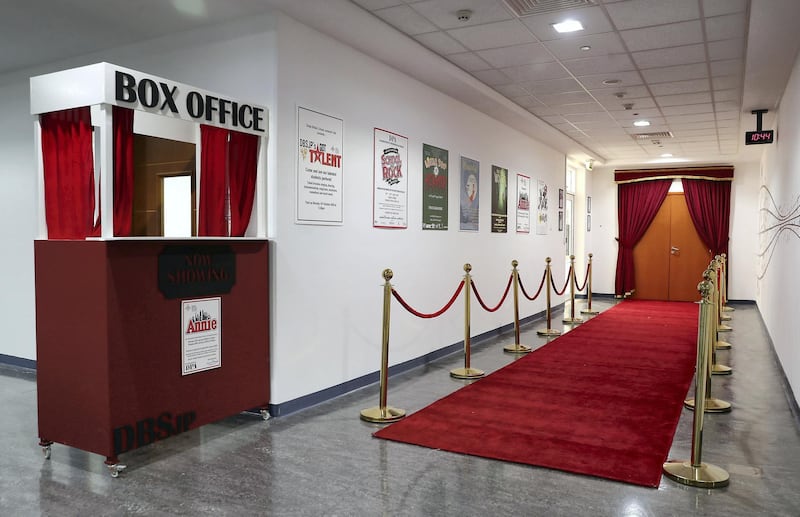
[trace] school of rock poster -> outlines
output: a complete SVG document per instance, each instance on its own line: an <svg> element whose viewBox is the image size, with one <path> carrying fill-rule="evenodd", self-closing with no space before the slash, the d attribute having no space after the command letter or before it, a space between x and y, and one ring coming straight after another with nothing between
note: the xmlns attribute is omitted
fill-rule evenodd
<svg viewBox="0 0 800 517"><path fill-rule="evenodd" d="M475 160L461 156L461 165L460 224L460 230L465 231L479 231L479 162Z"/></svg>
<svg viewBox="0 0 800 517"><path fill-rule="evenodd" d="M373 226L381 228L407 228L408 160L408 138L382 129L374 128L374 160Z"/></svg>
<svg viewBox="0 0 800 517"><path fill-rule="evenodd" d="M297 173L297 222L308 224L342 224L342 200L343 120L298 106L298 150Z"/></svg>
<svg viewBox="0 0 800 517"><path fill-rule="evenodd" d="M422 229L448 230L448 151L423 143L423 200Z"/></svg>
<svg viewBox="0 0 800 517"><path fill-rule="evenodd" d="M519 233L530 233L530 177L522 174L517 174L517 195L516 218L516 231Z"/></svg>
<svg viewBox="0 0 800 517"><path fill-rule="evenodd" d="M508 170L493 164L492 169L492 184L491 229L492 233L507 233L507 226L508 174Z"/></svg>
<svg viewBox="0 0 800 517"><path fill-rule="evenodd" d="M543 180L537 180L537 206L536 229L536 234L547 234L548 212L548 191L547 186Z"/></svg>

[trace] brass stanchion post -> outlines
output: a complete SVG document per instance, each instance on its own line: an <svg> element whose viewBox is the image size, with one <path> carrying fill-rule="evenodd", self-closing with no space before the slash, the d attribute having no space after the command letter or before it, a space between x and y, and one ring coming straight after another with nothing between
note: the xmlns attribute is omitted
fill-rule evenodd
<svg viewBox="0 0 800 517"><path fill-rule="evenodd" d="M705 279L699 284L698 289L702 295L699 320L695 391L697 406L693 419L692 451L690 461L672 461L664 463L663 470L667 477L685 485L706 488L715 488L727 486L729 482L729 474L723 469L714 465L702 462L702 447L705 406L705 399L704 395L707 391L707 383L710 377L706 374L709 368L708 358L709 354L708 350L712 344L710 339L711 333L708 325L712 322L711 317L717 317L711 312L716 310L710 297L713 286Z"/></svg>
<svg viewBox="0 0 800 517"><path fill-rule="evenodd" d="M724 252L722 255L721 253L722 261L723 285L722 311L727 312L732 312L736 310L731 307L727 306L728 300L728 284L727 273L728 269L727 264L727 256Z"/></svg>
<svg viewBox="0 0 800 517"><path fill-rule="evenodd" d="M719 325L720 325L719 319L715 318L713 320L712 346L711 347L712 351L711 370L712 375L730 375L733 369L728 366L717 363L717 350L727 345L725 348L731 348L730 344L726 342L722 342L718 340ZM721 315L721 289L720 291L721 280L719 275L720 271L719 267L721 263L721 259L719 256L711 263L715 265L715 276L714 280L719 280L713 284L717 287L713 291L713 298L718 315Z"/></svg>
<svg viewBox="0 0 800 517"><path fill-rule="evenodd" d="M482 377L485 375L484 371L470 367L470 309L471 287L471 279L470 272L472 267L467 262L464 266L465 275L464 278L465 300L465 334L464 343L465 359L463 368L457 368L450 371L450 376L454 378L463 379L472 379Z"/></svg>
<svg viewBox="0 0 800 517"><path fill-rule="evenodd" d="M514 307L514 324L515 340L513 345L506 345L503 350L509 353L528 353L532 350L530 346L520 344L520 334L519 315L518 294L519 280L517 268L518 264L518 260L512 260L513 295Z"/></svg>
<svg viewBox="0 0 800 517"><path fill-rule="evenodd" d="M704 329L707 335L705 337L711 345L704 347L707 355L706 362L706 368L696 371L696 376L702 375L706 376L705 386L706 386L703 404L703 412L714 413L721 413L731 411L731 405L729 402L712 397L711 388L713 349L714 340L716 336L714 326L717 322L716 305L716 301L713 297L713 290L715 287L712 277L716 274L712 269L707 269L703 274L704 282L709 282L711 290L709 296L709 300L712 304L711 308L708 312L708 320L705 324ZM696 411L696 397L685 401L684 406L688 409Z"/></svg>
<svg viewBox="0 0 800 517"><path fill-rule="evenodd" d="M575 256L570 254L570 268L568 281L570 285L570 316L562 319L562 323L573 324L579 324L583 322L583 319L579 317L575 317L575 294L576 280L574 263L575 265Z"/></svg>
<svg viewBox="0 0 800 517"><path fill-rule="evenodd" d="M389 423L397 421L403 418L406 414L405 410L389 407L387 405L388 377L388 361L389 339L390 311L392 291L392 287L390 281L393 276L391 269L385 269L382 275L385 280L384 287L383 312L382 333L382 358L380 372L380 393L379 406L366 409L360 412L360 418L366 421L376 423Z"/></svg>
<svg viewBox="0 0 800 517"><path fill-rule="evenodd" d="M592 260L593 254L589 252L588 256L587 275L588 273L587 288L587 308L581 310L581 314L597 314L600 312L592 309Z"/></svg>
<svg viewBox="0 0 800 517"><path fill-rule="evenodd" d="M551 329L551 297L550 290L552 283L551 258L547 256L546 261L545 283L547 288L546 293L546 320L547 328L542 330L538 330L537 334L541 336L557 336L561 334L561 331L556 329Z"/></svg>
<svg viewBox="0 0 800 517"><path fill-rule="evenodd" d="M731 332L733 328L721 322L732 319L728 316L723 314L723 308L722 297L718 293L717 300L717 317L719 323L717 329L718 332ZM715 284L717 288L717 292L720 293L722 288L722 277L721 267L722 259L721 255L716 255L712 261L714 268L715 276L716 274Z"/></svg>

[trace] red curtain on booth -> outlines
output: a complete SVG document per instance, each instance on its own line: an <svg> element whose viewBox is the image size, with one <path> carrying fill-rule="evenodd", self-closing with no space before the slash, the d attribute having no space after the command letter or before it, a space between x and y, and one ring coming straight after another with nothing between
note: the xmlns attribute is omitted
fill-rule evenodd
<svg viewBox="0 0 800 517"><path fill-rule="evenodd" d="M95 203L91 116L89 107L82 107L44 114L40 115L44 182L45 206L45 216L49 239L82 239L96 234L99 229L99 223L94 216Z"/></svg>
<svg viewBox="0 0 800 517"><path fill-rule="evenodd" d="M728 245L731 185L731 181L714 181L682 178L684 195L691 217L699 236L711 251L713 256L728 252Z"/></svg>
<svg viewBox="0 0 800 517"><path fill-rule="evenodd" d="M231 219L230 232L230 237L239 237L243 236L249 224L254 198L257 172L258 136L234 131L230 132L228 168L229 172L230 206Z"/></svg>
<svg viewBox="0 0 800 517"><path fill-rule="evenodd" d="M619 246L616 272L615 295L623 296L633 291L635 287L633 249L642 237L651 223L668 193L672 179L661 179L624 184L620 184L618 190Z"/></svg>
<svg viewBox="0 0 800 517"><path fill-rule="evenodd" d="M113 219L114 235L126 237L131 235L132 231L133 198L134 188L134 165L133 146L134 138L133 133L134 111L123 107L113 106L113 142L114 148L113 152L114 168L114 215Z"/></svg>
<svg viewBox="0 0 800 517"><path fill-rule="evenodd" d="M201 161L199 215L198 236L227 236L228 232L225 217L225 195L227 191L226 180L227 170L227 150L228 130L206 125L201 125Z"/></svg>

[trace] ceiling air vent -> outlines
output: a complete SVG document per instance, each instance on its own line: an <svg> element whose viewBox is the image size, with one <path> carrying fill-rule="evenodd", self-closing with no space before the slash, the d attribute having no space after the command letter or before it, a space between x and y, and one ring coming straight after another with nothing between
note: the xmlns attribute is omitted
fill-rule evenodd
<svg viewBox="0 0 800 517"><path fill-rule="evenodd" d="M645 140L658 140L668 138L673 138L673 134L669 131L662 131L660 132L639 133L631 135L633 139L638 141Z"/></svg>
<svg viewBox="0 0 800 517"><path fill-rule="evenodd" d="M505 2L512 11L519 17L529 16L556 11L585 7L595 5L595 0L505 0Z"/></svg>

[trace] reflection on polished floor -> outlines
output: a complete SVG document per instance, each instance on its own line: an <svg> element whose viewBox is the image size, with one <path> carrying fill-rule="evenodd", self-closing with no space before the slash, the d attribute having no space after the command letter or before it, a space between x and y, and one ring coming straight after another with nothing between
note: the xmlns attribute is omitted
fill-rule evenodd
<svg viewBox="0 0 800 517"><path fill-rule="evenodd" d="M123 455L128 468L118 479L111 478L100 456L54 443L50 461L43 458L37 438L35 372L0 365L0 395L3 417L0 421L0 515L26 516L31 515L203 515L350 516L387 515L664 516L703 515L735 516L800 516L800 430L784 388L781 374L755 304L733 304L733 331L724 336L734 349L718 353L718 361L735 369L732 376L714 376L714 396L732 402L733 412L707 416L702 458L730 472L730 486L713 490L685 487L664 477L658 490L596 478L439 451L371 438L377 426L359 420L359 410L376 405L379 388L372 386L303 411L264 422L257 415L241 414ZM464 357L455 354L390 379L389 403L413 413L467 383L449 378L449 370L462 364ZM501 348L514 340L512 331L474 347L471 365L491 372L515 359ZM692 412L683 411L670 456L679 460L690 456ZM547 342L535 334L544 325L539 320L523 328L522 341L537 347ZM595 308L608 308L612 300L594 300Z"/></svg>

